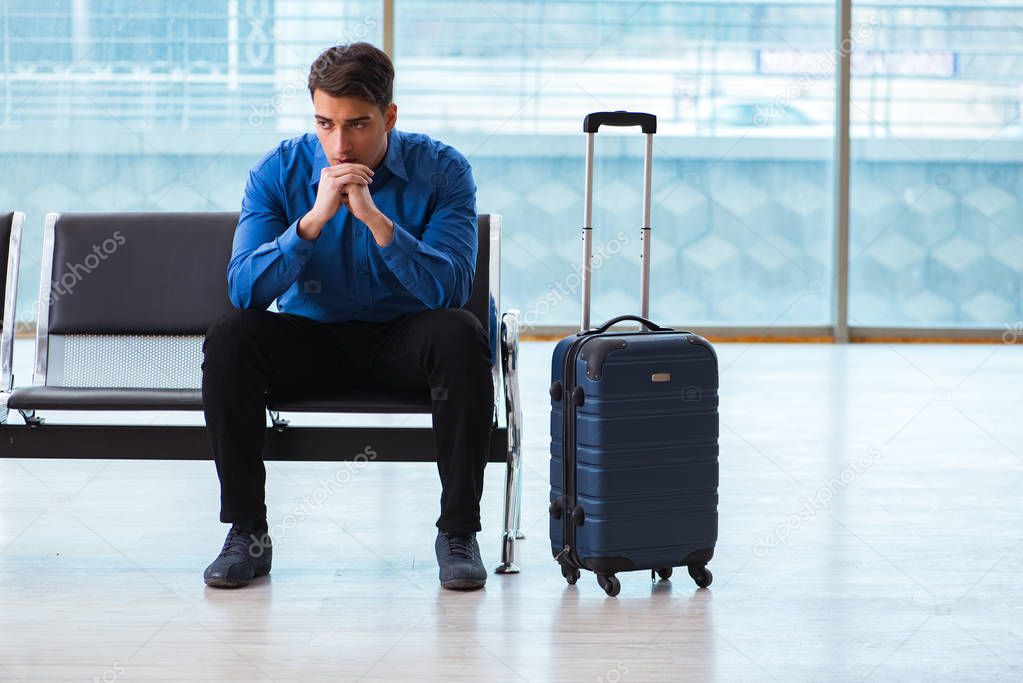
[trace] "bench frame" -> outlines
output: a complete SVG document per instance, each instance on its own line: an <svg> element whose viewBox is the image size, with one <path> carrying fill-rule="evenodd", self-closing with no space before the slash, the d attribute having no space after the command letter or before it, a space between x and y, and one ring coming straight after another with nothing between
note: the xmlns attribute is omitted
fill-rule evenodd
<svg viewBox="0 0 1023 683"><path fill-rule="evenodd" d="M14 391L13 358L20 259L24 214L17 211L12 219L0 351L0 458L141 459L210 460L212 456L205 426L91 423L67 424L48 422L33 409L18 409L25 424L8 424L10 394ZM268 409L269 418L263 455L265 461L347 461L366 457L362 450L371 444L375 454L373 462L436 462L436 451L431 427L395 427L293 426L276 411ZM520 572L515 560L515 542L524 537L520 530L522 486L522 413L518 383L519 312L513 309L500 315L498 357L494 365L495 409L487 461L505 463L504 503L500 561L494 572L505 574ZM45 219L38 302L49 302L52 283L55 229L60 213L48 213ZM32 385L46 385L49 307L40 304L36 332ZM501 216L490 215L489 283L495 305L500 312L500 256ZM379 413L405 413L384 407L373 411ZM107 408L76 408L103 411Z"/></svg>

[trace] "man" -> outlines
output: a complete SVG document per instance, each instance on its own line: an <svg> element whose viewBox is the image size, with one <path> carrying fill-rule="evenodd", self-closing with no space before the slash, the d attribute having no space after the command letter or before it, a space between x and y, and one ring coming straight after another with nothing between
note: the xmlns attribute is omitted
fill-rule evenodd
<svg viewBox="0 0 1023 683"><path fill-rule="evenodd" d="M250 172L227 274L229 294L236 309L210 326L205 339L202 386L205 415L221 487L220 521L232 524L221 553L203 574L207 586L239 587L270 571L272 550L267 531L263 448L267 393L363 386L430 391L442 495L435 547L444 588L477 590L487 580L475 535L480 529L479 508L493 406L489 343L482 325L463 307L471 292L477 248L476 189L470 166L457 150L424 136L396 130L397 106L392 102L393 66L386 54L366 42L330 47L312 63L308 84L314 106L316 133L287 140L265 155ZM280 313L265 310L276 299Z"/></svg>

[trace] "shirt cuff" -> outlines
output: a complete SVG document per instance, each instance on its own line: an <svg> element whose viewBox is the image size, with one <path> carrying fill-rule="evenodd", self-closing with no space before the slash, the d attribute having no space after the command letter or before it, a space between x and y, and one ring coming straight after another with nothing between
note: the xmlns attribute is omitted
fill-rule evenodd
<svg viewBox="0 0 1023 683"><path fill-rule="evenodd" d="M409 259L418 249L419 241L398 224L392 220L393 228L393 235L392 240L386 247L378 247L380 253L393 272L403 269Z"/></svg>
<svg viewBox="0 0 1023 683"><path fill-rule="evenodd" d="M277 239L277 244L282 253L289 255L300 257L308 257L312 252L314 248L314 241L303 239L298 233L298 224L300 219L296 219Z"/></svg>

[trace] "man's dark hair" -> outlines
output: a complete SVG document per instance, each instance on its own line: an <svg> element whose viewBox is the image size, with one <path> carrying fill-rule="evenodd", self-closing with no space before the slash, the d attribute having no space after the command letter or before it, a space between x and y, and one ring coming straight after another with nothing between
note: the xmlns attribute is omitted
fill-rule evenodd
<svg viewBox="0 0 1023 683"><path fill-rule="evenodd" d="M391 60L385 52L366 42L356 42L331 47L321 53L311 66L308 84L311 97L318 88L333 97L355 97L377 105L383 111L392 103L394 70Z"/></svg>

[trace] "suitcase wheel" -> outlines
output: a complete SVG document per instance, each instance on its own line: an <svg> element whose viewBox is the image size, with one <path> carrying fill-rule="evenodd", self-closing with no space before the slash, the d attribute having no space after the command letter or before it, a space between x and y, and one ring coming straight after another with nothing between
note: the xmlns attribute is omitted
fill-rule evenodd
<svg viewBox="0 0 1023 683"><path fill-rule="evenodd" d="M655 574L661 578L659 579L666 580L672 576L673 570L671 567L667 567L654 570L651 570L651 580L653 580Z"/></svg>
<svg viewBox="0 0 1023 683"><path fill-rule="evenodd" d="M613 597L618 595L621 587L619 579L614 575L597 574L597 579L598 583L602 589L606 592L608 596Z"/></svg>
<svg viewBox="0 0 1023 683"><path fill-rule="evenodd" d="M713 578L712 572L703 565L701 566L688 566L688 572L699 588L705 588L711 585Z"/></svg>
<svg viewBox="0 0 1023 683"><path fill-rule="evenodd" d="M561 570L563 576L567 581L569 585L575 585L581 574L580 570L578 568L562 565Z"/></svg>

